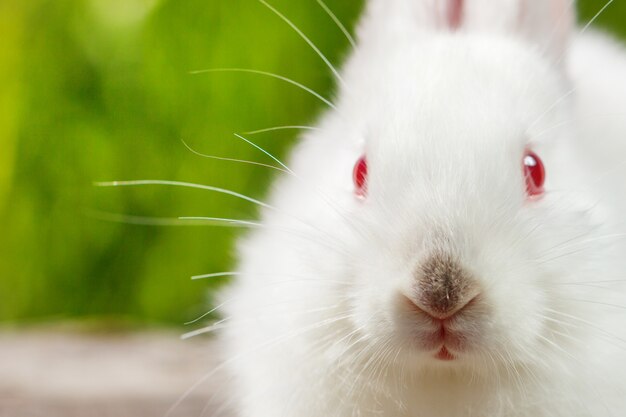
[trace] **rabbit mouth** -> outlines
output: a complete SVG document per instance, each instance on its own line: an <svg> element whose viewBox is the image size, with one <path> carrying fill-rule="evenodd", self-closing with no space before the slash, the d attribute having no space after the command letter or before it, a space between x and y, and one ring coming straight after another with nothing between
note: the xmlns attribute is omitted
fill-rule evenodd
<svg viewBox="0 0 626 417"><path fill-rule="evenodd" d="M413 340L413 346L424 352L429 352L436 360L449 362L458 359L463 355L470 353L484 334L483 324L486 312L481 309L482 301L479 296L467 304L464 308L445 318L434 317L419 308L407 297L404 301L404 312L401 326L410 333Z"/></svg>
<svg viewBox="0 0 626 417"><path fill-rule="evenodd" d="M435 356L435 359L446 362L453 361L457 358L447 349L448 348L444 345L437 353Z"/></svg>
<svg viewBox="0 0 626 417"><path fill-rule="evenodd" d="M421 348L426 350L435 352L434 357L439 360L448 361L454 360L461 354L469 350L469 336L461 330L453 329L446 323L438 323L438 327L435 331L422 333L419 338L419 343Z"/></svg>

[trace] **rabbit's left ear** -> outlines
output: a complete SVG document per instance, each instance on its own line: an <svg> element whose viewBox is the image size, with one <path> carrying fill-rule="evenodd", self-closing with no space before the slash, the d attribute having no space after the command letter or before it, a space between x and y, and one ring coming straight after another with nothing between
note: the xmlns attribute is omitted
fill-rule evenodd
<svg viewBox="0 0 626 417"><path fill-rule="evenodd" d="M448 3L449 21L457 26L459 30L471 32L483 32L495 31L518 35L533 43L550 58L558 61L567 47L570 35L575 22L575 0L449 0L442 3Z"/></svg>
<svg viewBox="0 0 626 417"><path fill-rule="evenodd" d="M530 42L555 61L559 60L567 46L575 18L575 0L367 0L368 8L360 28L359 37L362 41L386 38L392 40L400 37L414 39L422 38L430 33L450 31L483 33L497 33L520 37Z"/></svg>

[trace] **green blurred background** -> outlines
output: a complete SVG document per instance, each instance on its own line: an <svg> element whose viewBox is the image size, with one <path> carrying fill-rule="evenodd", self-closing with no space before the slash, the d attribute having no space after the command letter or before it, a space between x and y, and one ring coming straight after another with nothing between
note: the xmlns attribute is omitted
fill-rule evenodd
<svg viewBox="0 0 626 417"><path fill-rule="evenodd" d="M221 227L137 225L114 221L108 213L165 218L194 215L251 219L256 210L247 203L205 191L162 186L123 188L94 188L95 180L162 179L211 184L262 198L271 175L268 169L202 158L185 149L181 139L200 152L234 158L264 160L261 154L232 135L269 126L311 124L324 106L314 98L280 81L244 73L190 75L191 70L221 67L243 67L275 72L296 79L327 96L332 96L332 79L322 62L286 24L255 0L0 0L0 322L6 324L77 319L180 325L206 310L211 291L220 281L190 281L189 276L232 269L233 240L243 231ZM341 62L350 44L314 0L271 0L272 4L292 19L333 62ZM618 0L597 20L599 25L626 36L626 2ZM255 142L282 156L297 132L284 131L255 135ZM347 27L352 28L362 5L362 0L326 0ZM605 5L605 1L580 1L580 20L586 22Z"/></svg>

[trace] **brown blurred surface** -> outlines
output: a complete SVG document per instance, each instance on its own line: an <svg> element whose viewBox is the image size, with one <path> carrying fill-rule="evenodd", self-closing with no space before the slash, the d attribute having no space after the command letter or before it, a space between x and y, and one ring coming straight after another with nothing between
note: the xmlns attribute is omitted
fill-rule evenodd
<svg viewBox="0 0 626 417"><path fill-rule="evenodd" d="M218 361L211 340L181 340L179 334L171 332L156 332L108 335L65 331L33 330L16 332L6 331L0 333L0 417L102 417L117 416L138 417L149 416L162 417L192 387L215 368ZM174 417L214 416L223 387L216 386L221 378L210 378L209 382L198 385L168 416Z"/></svg>

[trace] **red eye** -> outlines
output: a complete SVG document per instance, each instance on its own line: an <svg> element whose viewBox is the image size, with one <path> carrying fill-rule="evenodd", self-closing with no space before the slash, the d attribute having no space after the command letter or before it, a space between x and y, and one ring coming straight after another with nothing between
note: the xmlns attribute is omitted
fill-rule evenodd
<svg viewBox="0 0 626 417"><path fill-rule="evenodd" d="M365 197L367 189L367 162L365 156L359 158L354 167L353 174L353 179L355 187L355 194L359 197Z"/></svg>
<svg viewBox="0 0 626 417"><path fill-rule="evenodd" d="M523 159L523 166L527 192L530 197L536 197L541 195L544 193L545 173L545 169L543 163L539 157L533 151L527 151Z"/></svg>

